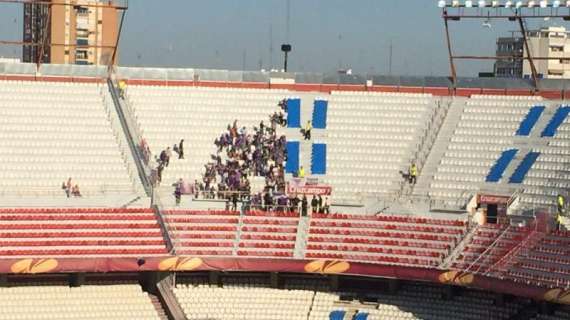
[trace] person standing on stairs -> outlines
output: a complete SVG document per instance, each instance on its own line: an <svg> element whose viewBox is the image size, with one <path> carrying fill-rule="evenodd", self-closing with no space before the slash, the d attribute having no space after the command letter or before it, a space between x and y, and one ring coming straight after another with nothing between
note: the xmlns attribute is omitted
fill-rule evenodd
<svg viewBox="0 0 570 320"><path fill-rule="evenodd" d="M323 212L323 214L328 214L330 213L330 209L328 197L325 197L324 205L322 210Z"/></svg>
<svg viewBox="0 0 570 320"><path fill-rule="evenodd" d="M166 157L165 166L167 167L169 166L169 162L172 155L172 151L171 151L170 147L167 147L166 150Z"/></svg>
<svg viewBox="0 0 570 320"><path fill-rule="evenodd" d="M63 190L65 191L67 198L70 198L72 190L72 179L70 176L68 180L66 181L68 182L63 182L62 187Z"/></svg>
<svg viewBox="0 0 570 320"><path fill-rule="evenodd" d="M119 91L119 95L121 99L123 99L125 98L125 94L126 88L127 85L125 80L120 80L118 84Z"/></svg>
<svg viewBox="0 0 570 320"><path fill-rule="evenodd" d="M306 217L307 215L308 202L305 194L304 193L301 203L301 212L302 216Z"/></svg>
<svg viewBox="0 0 570 320"><path fill-rule="evenodd" d="M157 184L158 186L161 182L162 178L162 173L164 169L164 163L162 162L160 162L157 168Z"/></svg>
<svg viewBox="0 0 570 320"><path fill-rule="evenodd" d="M417 167L415 163L412 163L410 168L409 171L409 183L413 185L415 185L417 180Z"/></svg>
<svg viewBox="0 0 570 320"><path fill-rule="evenodd" d="M263 198L264 204L264 211L268 212L272 210L273 202L273 200L271 194L268 192L267 191L264 195L264 200Z"/></svg>
<svg viewBox="0 0 570 320"><path fill-rule="evenodd" d="M314 194L311 201L312 213L314 214L318 212L318 201L315 196Z"/></svg>
<svg viewBox="0 0 570 320"><path fill-rule="evenodd" d="M564 196L559 194L557 197L557 203L558 213L562 215L566 212L564 212L565 208L565 198Z"/></svg>
<svg viewBox="0 0 570 320"><path fill-rule="evenodd" d="M288 109L287 108L287 99L285 99L281 100L278 104L278 105L281 109L282 111L283 109L283 112L287 113Z"/></svg>
<svg viewBox="0 0 570 320"><path fill-rule="evenodd" d="M298 207L300 200L297 195L291 195L289 199L290 208L290 212L294 213L298 212Z"/></svg>
<svg viewBox="0 0 570 320"><path fill-rule="evenodd" d="M184 159L184 139L181 139L180 143L179 141L178 149L179 159Z"/></svg>
<svg viewBox="0 0 570 320"><path fill-rule="evenodd" d="M167 159L167 154L166 150L162 150L159 156L159 164L163 164L164 165L166 163Z"/></svg>
<svg viewBox="0 0 570 320"><path fill-rule="evenodd" d="M556 228L558 231L562 231L563 221L562 217L564 216L565 212L565 198L564 196L559 194L557 197L557 207L556 224Z"/></svg>
<svg viewBox="0 0 570 320"><path fill-rule="evenodd" d="M303 133L305 141L306 140L311 140L311 134L312 126L311 121L308 121L306 125Z"/></svg>
<svg viewBox="0 0 570 320"><path fill-rule="evenodd" d="M297 177L303 179L301 178L305 178L305 171L303 166L300 166L297 173Z"/></svg>
<svg viewBox="0 0 570 320"><path fill-rule="evenodd" d="M183 183L183 179L181 177L178 182L176 184L174 193L176 206L179 206L181 202L182 188Z"/></svg>
<svg viewBox="0 0 570 320"><path fill-rule="evenodd" d="M238 196L237 192L233 192L231 196L232 208L233 211L237 211Z"/></svg>

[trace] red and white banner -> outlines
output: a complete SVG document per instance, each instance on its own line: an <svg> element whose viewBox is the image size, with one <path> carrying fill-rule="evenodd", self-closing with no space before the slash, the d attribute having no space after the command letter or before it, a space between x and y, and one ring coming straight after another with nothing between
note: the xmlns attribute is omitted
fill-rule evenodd
<svg viewBox="0 0 570 320"><path fill-rule="evenodd" d="M296 195L294 194L301 195L299 194L313 195L330 196L332 192L332 187L328 185L307 184L304 179L294 179L288 183L287 188L287 194L292 195L290 194Z"/></svg>
<svg viewBox="0 0 570 320"><path fill-rule="evenodd" d="M504 205L508 203L510 196L494 195L483 194L479 194L479 204L495 204L499 205L500 204Z"/></svg>
<svg viewBox="0 0 570 320"><path fill-rule="evenodd" d="M332 192L332 187L328 186L318 185L307 185L303 187L295 187L289 186L288 191L287 189L288 194L300 194L313 195L330 196Z"/></svg>

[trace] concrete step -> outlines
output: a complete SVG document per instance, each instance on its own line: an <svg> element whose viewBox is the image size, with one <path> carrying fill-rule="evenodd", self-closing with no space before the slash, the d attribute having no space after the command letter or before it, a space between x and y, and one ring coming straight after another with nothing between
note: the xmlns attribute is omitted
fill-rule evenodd
<svg viewBox="0 0 570 320"><path fill-rule="evenodd" d="M437 137L420 173L418 180L413 190L413 195L418 196L427 196L431 184L434 176L445 153L455 130L461 118L465 105L466 99L462 98L455 98L452 103L444 121L442 124Z"/></svg>
<svg viewBox="0 0 570 320"><path fill-rule="evenodd" d="M154 307L157 312L158 318L161 320L169 320L169 319L158 297L154 295L150 294L149 293L149 297Z"/></svg>
<svg viewBox="0 0 570 320"><path fill-rule="evenodd" d="M233 255L237 255L237 253L240 248L239 249L239 245L241 238L242 232L242 228L244 224L243 217L244 219L244 215L242 211L242 214L240 214L238 222L237 231L236 237L234 241L234 245L232 249L232 253Z"/></svg>
<svg viewBox="0 0 570 320"><path fill-rule="evenodd" d="M298 226L297 231L295 246L294 253L294 258L299 259L304 259L307 244L307 240L309 231L310 219L309 217L300 217Z"/></svg>

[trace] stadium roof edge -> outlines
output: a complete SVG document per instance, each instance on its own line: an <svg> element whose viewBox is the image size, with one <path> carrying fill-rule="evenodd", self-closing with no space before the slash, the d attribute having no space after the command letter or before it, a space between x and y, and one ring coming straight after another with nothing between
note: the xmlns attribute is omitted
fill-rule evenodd
<svg viewBox="0 0 570 320"><path fill-rule="evenodd" d="M340 91L365 91L419 93L430 93L440 96L452 95L450 78L446 77L393 76L379 75L301 73L282 73L255 71L239 71L185 68L156 68L116 67L117 76L133 84L173 86L204 86L246 88L287 89L297 91L317 91L321 92ZM107 66L56 65L43 64L38 71L35 64L21 63L0 63L0 80L27 80L81 82L98 82L107 76ZM517 95L535 95L531 81L526 79L478 78L462 77L458 79L456 95L467 96L474 94ZM570 88L570 80L542 79L540 83L540 95L552 99L562 99L570 96L566 88ZM278 77L291 81L290 83L273 83L272 80Z"/></svg>

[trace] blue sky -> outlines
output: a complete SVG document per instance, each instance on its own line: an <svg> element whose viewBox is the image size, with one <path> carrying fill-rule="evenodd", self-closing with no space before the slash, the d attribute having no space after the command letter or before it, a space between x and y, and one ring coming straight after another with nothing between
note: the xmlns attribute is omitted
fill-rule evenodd
<svg viewBox="0 0 570 320"><path fill-rule="evenodd" d="M449 71L441 13L434 0L291 0L291 16L289 41L293 46L289 67L293 71L320 72L331 72L339 68L352 68L355 72L364 73L388 74L389 44L393 44L393 74L408 75L447 75ZM119 56L121 66L193 67L242 70L244 63L247 70L258 70L260 65L267 69L271 60L276 67L281 64L280 44L286 41L286 0L211 0L207 1L185 0L131 0L126 17ZM517 28L516 23L496 23L492 29L481 28L481 21L452 23L455 50L459 53L493 55L496 36ZM0 40L20 40L22 32L22 5L5 4L0 6ZM493 69L490 62L471 62L458 65L459 75L475 75L479 71ZM19 56L20 52L17 47L0 46L0 56ZM273 30L274 57L269 56L270 38L270 29Z"/></svg>

